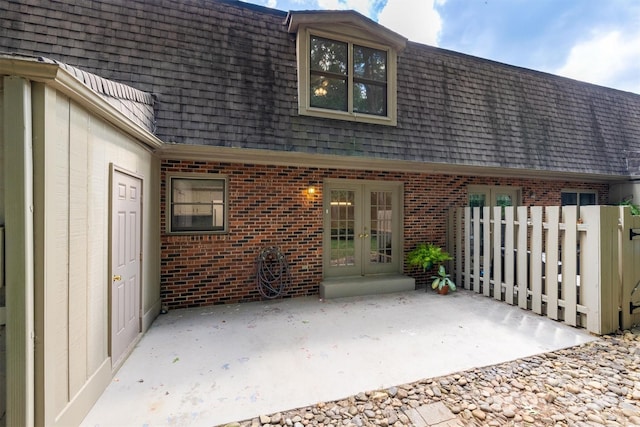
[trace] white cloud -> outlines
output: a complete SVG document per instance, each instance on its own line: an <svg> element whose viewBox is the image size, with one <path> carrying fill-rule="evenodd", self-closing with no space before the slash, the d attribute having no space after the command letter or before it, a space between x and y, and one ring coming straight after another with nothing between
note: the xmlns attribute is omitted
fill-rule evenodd
<svg viewBox="0 0 640 427"><path fill-rule="evenodd" d="M442 28L442 20L434 5L443 5L446 0L387 0L386 4L378 14L378 23L406 37L412 41L433 45L437 45L440 32ZM317 0L319 9L338 10L343 10L347 9L354 10L368 17L375 15L374 6L374 1L370 0Z"/></svg>
<svg viewBox="0 0 640 427"><path fill-rule="evenodd" d="M633 92L640 94L640 32L633 34L625 34L620 31L612 31L607 33L594 33L591 39L577 44L572 48L564 65L553 73L571 78L596 84Z"/></svg>
<svg viewBox="0 0 640 427"><path fill-rule="evenodd" d="M380 24L406 37L410 40L416 42L437 46L442 28L442 19L435 7L436 4L440 5L445 3L445 0L388 0L386 5L382 10L378 16Z"/></svg>
<svg viewBox="0 0 640 427"><path fill-rule="evenodd" d="M335 10L354 10L366 16L371 17L371 0L318 0L318 5L320 9Z"/></svg>

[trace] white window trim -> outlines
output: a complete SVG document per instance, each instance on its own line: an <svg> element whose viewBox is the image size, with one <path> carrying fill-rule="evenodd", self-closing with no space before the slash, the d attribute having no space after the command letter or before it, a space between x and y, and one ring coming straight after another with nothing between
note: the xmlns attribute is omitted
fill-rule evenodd
<svg viewBox="0 0 640 427"><path fill-rule="evenodd" d="M360 32L346 26L336 25L331 28L338 31L328 31L311 27L301 26L297 33L298 86L299 114L310 116L393 126L397 126L397 51L391 46L376 43L363 38ZM349 105L347 112L313 107L310 106L309 78L310 74L310 56L309 51L311 35L317 36L338 41L349 43L349 83L348 87ZM352 87L353 89L352 52L353 44L385 51L387 55L387 116L380 116L353 112Z"/></svg>
<svg viewBox="0 0 640 427"><path fill-rule="evenodd" d="M213 234L227 234L229 231L229 179L227 175L217 174L187 173L179 173L175 174L169 174L166 176L165 195L165 222L167 234L176 235ZM223 228L220 230L185 230L173 231L172 226L172 179L215 180L224 180L224 196L223 205L224 215Z"/></svg>

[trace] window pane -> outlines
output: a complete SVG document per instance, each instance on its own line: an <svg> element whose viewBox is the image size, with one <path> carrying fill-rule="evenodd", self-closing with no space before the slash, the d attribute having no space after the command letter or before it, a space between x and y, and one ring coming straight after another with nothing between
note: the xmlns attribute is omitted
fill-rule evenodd
<svg viewBox="0 0 640 427"><path fill-rule="evenodd" d="M348 49L347 43L340 42L323 38L312 36L310 42L310 66L313 71L329 72L334 74L347 75Z"/></svg>
<svg viewBox="0 0 640 427"><path fill-rule="evenodd" d="M579 194L580 202L580 206L596 205L596 195L593 193L581 193Z"/></svg>
<svg viewBox="0 0 640 427"><path fill-rule="evenodd" d="M562 192L561 195L561 202L562 206L577 206L577 193L573 192Z"/></svg>
<svg viewBox="0 0 640 427"><path fill-rule="evenodd" d="M310 77L310 106L313 107L330 109L334 110L347 111L348 102L347 95L347 83L345 79L333 78L322 75L312 75Z"/></svg>
<svg viewBox="0 0 640 427"><path fill-rule="evenodd" d="M225 206L225 179L202 179L180 178L171 178L171 232L196 231L223 231L225 227Z"/></svg>
<svg viewBox="0 0 640 427"><path fill-rule="evenodd" d="M378 82L387 82L386 70L387 56L385 51L354 45L353 51L354 59L354 77L363 79L372 80Z"/></svg>
<svg viewBox="0 0 640 427"><path fill-rule="evenodd" d="M357 112L385 116L387 115L387 90L386 85L382 86L382 85L359 83L354 83L353 96L353 111Z"/></svg>

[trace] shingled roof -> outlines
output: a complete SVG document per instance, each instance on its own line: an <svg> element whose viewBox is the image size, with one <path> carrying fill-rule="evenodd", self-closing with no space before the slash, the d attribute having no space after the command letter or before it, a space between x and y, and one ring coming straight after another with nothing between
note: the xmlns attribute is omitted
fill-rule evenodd
<svg viewBox="0 0 640 427"><path fill-rule="evenodd" d="M36 0L0 3L0 13L7 24L0 29L0 50L47 56L154 94L156 98L157 136L166 142L344 156L450 165L453 172L460 165L625 177L637 173L640 148L640 95L614 90L411 42L398 58L398 125L394 127L300 116L297 111L296 46L284 23L287 13L231 0L107 0L79 3L67 0L55 4Z"/></svg>

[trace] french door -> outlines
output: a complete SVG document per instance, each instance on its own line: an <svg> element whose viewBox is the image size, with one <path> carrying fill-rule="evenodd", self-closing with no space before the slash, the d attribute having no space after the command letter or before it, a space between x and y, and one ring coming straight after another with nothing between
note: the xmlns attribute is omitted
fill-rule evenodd
<svg viewBox="0 0 640 427"><path fill-rule="evenodd" d="M400 271L402 232L402 185L398 183L367 181L329 181L325 183L323 208L324 216L324 273L326 277L355 276L374 274L394 273Z"/></svg>

